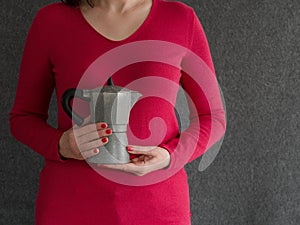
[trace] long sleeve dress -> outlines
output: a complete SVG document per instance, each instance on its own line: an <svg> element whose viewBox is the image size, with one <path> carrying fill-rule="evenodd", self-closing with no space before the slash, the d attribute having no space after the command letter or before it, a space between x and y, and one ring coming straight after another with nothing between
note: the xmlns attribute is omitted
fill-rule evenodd
<svg viewBox="0 0 300 225"><path fill-rule="evenodd" d="M20 69L18 85L14 104L10 114L11 132L16 139L33 149L45 159L45 165L41 172L39 190L36 202L35 220L37 225L190 225L190 207L188 183L184 165L200 156L225 134L225 116L207 40L201 24L192 8L180 2L157 0L153 0L151 10L145 21L133 34L121 41L110 40L96 31L84 18L79 7L71 7L61 3L54 3L41 8L35 16L27 37ZM171 162L168 168L153 172L141 177L117 171L96 171L87 162L72 159L62 160L58 152L58 142L63 133L74 125L61 106L62 95L68 88L95 88L105 84L106 79L112 75L115 85L133 88L142 93L143 97L132 108L128 129L130 134L128 138L130 144L145 145L156 145L167 149L171 156ZM190 126L184 131L180 133L174 108L179 84L184 90L189 101L190 113ZM54 90L57 98L58 108L58 125L55 129L47 123L49 103ZM76 107L77 113L84 117L88 115L88 108L83 101Z"/></svg>

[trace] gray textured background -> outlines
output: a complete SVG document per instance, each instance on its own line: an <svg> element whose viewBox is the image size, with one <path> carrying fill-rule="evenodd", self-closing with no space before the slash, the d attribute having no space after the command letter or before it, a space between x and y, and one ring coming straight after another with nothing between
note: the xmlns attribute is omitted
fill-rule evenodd
<svg viewBox="0 0 300 225"><path fill-rule="evenodd" d="M207 34L218 78L226 100L228 123L227 133L221 150L212 165L202 172L197 171L200 159L186 166L189 176L193 225L300 225L300 180L299 147L300 78L300 45L300 8L298 0L203 0L193 1L184 1L193 7L197 13ZM12 106L23 47L27 32L37 9L44 5L56 1L46 0L33 0L29 1L17 0L6 1L1 0L1 37L0 114L0 177L1 181L0 210L0 224L13 225L33 224L33 213L38 184L38 175L44 161L35 153L13 139L9 133L8 112ZM55 123L55 105L53 100L50 111L50 122Z"/></svg>

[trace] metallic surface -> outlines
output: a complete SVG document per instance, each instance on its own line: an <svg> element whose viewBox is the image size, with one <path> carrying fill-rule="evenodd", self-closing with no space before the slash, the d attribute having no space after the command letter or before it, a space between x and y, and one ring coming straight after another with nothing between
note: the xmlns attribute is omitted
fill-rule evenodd
<svg viewBox="0 0 300 225"><path fill-rule="evenodd" d="M97 155L87 159L87 161L91 163L104 164L110 164L129 163L129 155L126 149L128 142L126 133L131 109L141 95L140 93L124 88L116 86L104 86L103 88L99 88L90 90L83 90L83 96L90 98L90 102L91 122L106 122L113 132L108 138L109 142L103 146L98 147L100 151Z"/></svg>

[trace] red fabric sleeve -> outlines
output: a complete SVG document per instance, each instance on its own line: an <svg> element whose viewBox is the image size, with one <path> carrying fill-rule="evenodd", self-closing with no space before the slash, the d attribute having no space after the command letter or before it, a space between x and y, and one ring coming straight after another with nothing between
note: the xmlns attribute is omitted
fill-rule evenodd
<svg viewBox="0 0 300 225"><path fill-rule="evenodd" d="M213 97L213 101L209 102L204 91L198 84L193 77L195 75L188 74L184 71L182 71L181 84L186 94L189 105L190 115L189 114L190 123L189 127L177 137L159 146L166 149L171 155L171 163L169 168L181 166L182 167L186 163L190 162L200 156L206 151L215 143L222 138L225 132L226 122L224 109L217 81L216 79L214 67L208 43L205 33L195 12L192 9L191 29L190 34L190 50L197 55L206 66L204 67L203 71L197 71L197 76L213 76L213 81L208 84L210 90L214 90L214 93L210 93ZM193 66L192 54L188 54L183 60L182 64L186 64L186 66ZM212 124L214 120L214 128L212 131Z"/></svg>
<svg viewBox="0 0 300 225"><path fill-rule="evenodd" d="M54 160L61 161L58 151L58 143L63 131L54 128L47 124L48 112L49 103L52 95L55 83L51 68L51 63L49 57L50 42L49 41L49 30L44 22L42 13L39 11L35 17L29 30L24 49L19 73L19 77L15 100L13 107L10 113L10 127L12 135L18 140L28 146L48 160Z"/></svg>

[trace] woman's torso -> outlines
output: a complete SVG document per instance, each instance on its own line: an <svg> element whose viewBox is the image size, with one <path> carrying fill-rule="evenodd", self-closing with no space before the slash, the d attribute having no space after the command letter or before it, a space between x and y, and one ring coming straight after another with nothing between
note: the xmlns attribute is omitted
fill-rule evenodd
<svg viewBox="0 0 300 225"><path fill-rule="evenodd" d="M52 70L55 79L56 93L58 105L58 127L63 130L69 129L72 125L72 121L65 113L60 104L61 97L68 88L94 88L105 83L109 74L101 74L105 71L115 71L112 75L116 85L136 87L145 97L135 105L132 110L129 127L134 135L129 140L129 144L152 145L157 145L178 135L178 126L174 110L177 93L180 77L180 61L183 54L167 53L168 59L172 58L173 66L160 60L160 48L149 48L149 42L141 45L141 41L152 41L151 44L166 42L187 46L187 7L180 3L169 3L158 0L154 0L151 10L148 16L137 30L121 41L110 40L96 31L85 19L79 8L72 8L59 3L50 5L41 10L51 38L44 41L49 45L49 59L53 65ZM183 169L168 179L159 183L143 186L133 186L120 184L105 178L94 171L84 162L73 160L69 160L64 163L48 161L41 174L40 187L37 203L36 216L38 225L80 224L131 225L164 224L189 225L189 199L187 178ZM89 115L89 107L83 101L77 109L82 116ZM104 62L105 68L98 68L95 62L100 59ZM153 57L149 59L149 54L157 54L157 61ZM136 54L144 60L135 60ZM108 57L110 52L114 52L113 57ZM158 133L157 137L151 138L154 133ZM153 122L158 124L151 128ZM154 128L162 128L161 132ZM168 88L168 84L175 88Z"/></svg>

